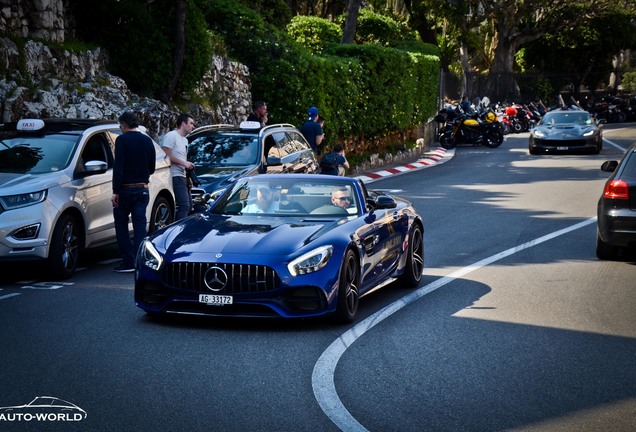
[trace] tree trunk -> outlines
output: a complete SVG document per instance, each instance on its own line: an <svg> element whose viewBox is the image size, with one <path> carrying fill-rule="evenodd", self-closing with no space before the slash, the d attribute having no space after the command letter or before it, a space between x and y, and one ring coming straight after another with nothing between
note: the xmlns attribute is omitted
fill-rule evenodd
<svg viewBox="0 0 636 432"><path fill-rule="evenodd" d="M175 92L181 74L185 52L185 31L186 9L186 0L176 0L175 26L174 31L175 37L173 54L172 77L170 84L161 97L161 101L167 104L170 103Z"/></svg>
<svg viewBox="0 0 636 432"><path fill-rule="evenodd" d="M341 43L344 44L354 44L358 15L362 0L349 0L347 15L343 32Z"/></svg>
<svg viewBox="0 0 636 432"><path fill-rule="evenodd" d="M402 0L393 4L395 10L404 8L408 14L409 18L409 24L418 34L423 42L438 45L436 34L436 32L433 27L429 22L427 18L428 9L424 8L421 2L414 2L411 0Z"/></svg>
<svg viewBox="0 0 636 432"><path fill-rule="evenodd" d="M500 34L494 56L493 62L487 77L485 88L485 94L480 96L487 96L494 101L506 101L510 102L519 97L519 89L514 78L513 71L514 59L517 45L508 38Z"/></svg>
<svg viewBox="0 0 636 432"><path fill-rule="evenodd" d="M462 81L461 96L465 95L469 97L469 100L472 95L472 87L471 83L472 77L472 70L471 66L469 62L467 48L463 42L460 45L460 60L462 68Z"/></svg>

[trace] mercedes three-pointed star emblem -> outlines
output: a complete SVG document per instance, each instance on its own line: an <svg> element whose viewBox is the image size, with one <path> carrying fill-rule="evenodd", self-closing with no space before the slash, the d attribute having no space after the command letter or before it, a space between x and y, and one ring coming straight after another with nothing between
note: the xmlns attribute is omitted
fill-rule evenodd
<svg viewBox="0 0 636 432"><path fill-rule="evenodd" d="M227 284L228 280L228 276L226 272L220 267L215 266L209 268L206 272L204 276L204 282L208 289L215 292L221 291Z"/></svg>

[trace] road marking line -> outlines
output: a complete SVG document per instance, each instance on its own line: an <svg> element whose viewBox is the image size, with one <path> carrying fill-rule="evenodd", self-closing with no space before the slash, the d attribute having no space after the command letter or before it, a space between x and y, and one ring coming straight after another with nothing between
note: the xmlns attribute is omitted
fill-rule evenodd
<svg viewBox="0 0 636 432"><path fill-rule="evenodd" d="M604 137L603 136L603 141L604 141L609 144L622 151L623 152L627 151L626 150L625 148Z"/></svg>
<svg viewBox="0 0 636 432"><path fill-rule="evenodd" d="M20 293L11 293L13 294L8 294L1 296L0 295L0 300L2 300L16 296L20 295Z"/></svg>
<svg viewBox="0 0 636 432"><path fill-rule="evenodd" d="M399 299L373 314L350 329L333 342L323 353L316 363L312 375L312 386L316 400L325 414L330 418L333 423L343 431L368 431L349 412L338 397L334 381L335 369L339 360L348 347L369 330L391 315L422 297L463 276L526 249L579 229L596 222L597 217L594 217L538 238L509 249L451 273Z"/></svg>

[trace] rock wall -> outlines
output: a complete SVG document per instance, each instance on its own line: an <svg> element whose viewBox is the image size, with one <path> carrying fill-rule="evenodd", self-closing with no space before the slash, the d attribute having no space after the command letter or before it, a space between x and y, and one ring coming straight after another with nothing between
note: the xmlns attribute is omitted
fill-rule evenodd
<svg viewBox="0 0 636 432"><path fill-rule="evenodd" d="M66 1L62 0L0 0L0 34L5 34L25 38L29 38L55 42L63 42L70 31L72 26L65 20Z"/></svg>
<svg viewBox="0 0 636 432"><path fill-rule="evenodd" d="M139 114L144 124L155 138L161 136L174 127L173 123L179 111L156 100L137 96L130 91L123 80L107 72L108 54L100 48L80 53L73 53L52 47L30 40L20 47L10 38L0 38L0 113L2 122L13 121L26 117L101 118L115 119L124 110L131 109ZM198 124L223 123L237 124L248 115L251 105L249 71L246 66L216 56L211 59L210 69L201 81L196 93L203 98L212 98L215 102L213 107L209 108L193 104L187 107Z"/></svg>

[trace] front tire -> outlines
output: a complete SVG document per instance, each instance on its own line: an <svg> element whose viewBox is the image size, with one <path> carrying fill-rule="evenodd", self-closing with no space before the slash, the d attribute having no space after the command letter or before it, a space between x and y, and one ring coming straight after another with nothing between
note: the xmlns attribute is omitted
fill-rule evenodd
<svg viewBox="0 0 636 432"><path fill-rule="evenodd" d="M504 137L500 130L493 130L486 131L486 133L482 142L484 146L491 148L497 148L503 143Z"/></svg>
<svg viewBox="0 0 636 432"><path fill-rule="evenodd" d="M49 252L47 267L49 275L55 278L63 279L67 279L71 277L76 269L79 258L81 246L81 238L79 225L76 219L68 214L64 214L57 223L54 229Z"/></svg>
<svg viewBox="0 0 636 432"><path fill-rule="evenodd" d="M419 225L414 225L413 229L410 235L406 263L403 274L399 277L399 283L408 288L416 288L421 281L424 268L424 244L422 231Z"/></svg>
<svg viewBox="0 0 636 432"><path fill-rule="evenodd" d="M336 322L347 324L353 322L357 313L359 304L359 285L360 275L358 258L352 250L347 250L340 270L339 285L337 296L337 305L335 315Z"/></svg>
<svg viewBox="0 0 636 432"><path fill-rule="evenodd" d="M452 135L449 133L442 133L439 138L440 144L444 149L451 149L456 147L456 142L452 139Z"/></svg>
<svg viewBox="0 0 636 432"><path fill-rule="evenodd" d="M158 196L153 205L150 217L148 233L151 233L160 229L172 223L174 219L174 212L172 207L167 199L163 197Z"/></svg>

